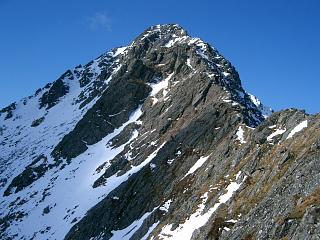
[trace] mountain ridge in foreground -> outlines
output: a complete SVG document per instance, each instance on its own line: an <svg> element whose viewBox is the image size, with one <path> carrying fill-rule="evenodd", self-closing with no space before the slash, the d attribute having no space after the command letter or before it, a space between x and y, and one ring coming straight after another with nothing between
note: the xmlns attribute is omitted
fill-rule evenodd
<svg viewBox="0 0 320 240"><path fill-rule="evenodd" d="M0 111L0 195L0 238L8 239L316 239L320 231L319 184L320 167L319 162L320 144L319 115L308 115L304 111L289 109L274 113L253 96L243 89L237 71L218 51L200 39L191 37L183 28L175 24L150 26L127 47L116 48L83 66L68 70L57 80L36 91L34 95L12 104Z"/></svg>

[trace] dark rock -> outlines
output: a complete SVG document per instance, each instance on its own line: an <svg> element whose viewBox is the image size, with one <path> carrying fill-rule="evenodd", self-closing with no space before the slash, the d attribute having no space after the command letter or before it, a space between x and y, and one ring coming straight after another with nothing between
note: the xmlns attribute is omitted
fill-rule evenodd
<svg viewBox="0 0 320 240"><path fill-rule="evenodd" d="M16 193L20 191L26 187L30 185L35 181L44 175L47 169L49 168L46 162L47 158L45 156L41 155L41 156L37 157L31 164L26 167L24 171L13 179L7 188L4 192L4 196L7 196L11 194L14 188L14 193Z"/></svg>
<svg viewBox="0 0 320 240"><path fill-rule="evenodd" d="M38 126L44 121L45 117L40 117L42 118L37 119L32 122L31 127L37 127Z"/></svg>
<svg viewBox="0 0 320 240"><path fill-rule="evenodd" d="M5 120L9 119L13 117L13 112L16 108L16 103L13 103L8 106L0 110L0 116L2 113L6 113L6 115L4 119Z"/></svg>
<svg viewBox="0 0 320 240"><path fill-rule="evenodd" d="M63 79L62 77L58 79L58 80L54 82L48 91L43 94L39 101L40 101L40 108L46 107L46 109L49 109L57 104L60 98L67 94L69 90L69 87L64 84ZM66 72L63 76L66 74L67 74Z"/></svg>
<svg viewBox="0 0 320 240"><path fill-rule="evenodd" d="M42 215L48 214L50 211L50 207L48 206L44 208L43 211Z"/></svg>

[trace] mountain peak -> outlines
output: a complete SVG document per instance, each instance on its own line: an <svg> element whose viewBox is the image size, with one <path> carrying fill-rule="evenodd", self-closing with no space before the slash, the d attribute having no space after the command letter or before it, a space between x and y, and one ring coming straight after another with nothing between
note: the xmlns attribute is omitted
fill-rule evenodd
<svg viewBox="0 0 320 240"><path fill-rule="evenodd" d="M126 52L129 58L153 60L149 63L158 66L164 66L158 69L167 68L168 64L164 60L164 56L171 56L174 60L180 59L179 63L180 67L175 67L171 66L171 71L180 72L181 63L187 67L196 74L201 74L202 78L206 78L210 85L218 85L225 90L226 96L222 98L223 101L244 106L244 109L249 109L247 116L251 116L247 119L249 126L255 126L261 122L267 115L266 107L250 95L242 88L240 79L238 73L229 61L225 58L213 47L199 38L189 36L185 30L179 24L165 24L152 26L147 29L142 33L127 47Z"/></svg>
<svg viewBox="0 0 320 240"><path fill-rule="evenodd" d="M0 205L0 239L7 239L132 239L211 239L282 238L289 234L300 234L301 230L317 212L314 204L318 198L319 174L319 141L319 116L310 116L301 111L293 110L283 111L267 116L270 112L258 99L243 89L239 75L230 62L206 42L188 35L178 24L164 24L148 28L128 46L114 49L87 63L68 70L55 81L38 90L35 94L7 107L0 111L0 191L2 198ZM308 235L300 236L296 239L308 239Z"/></svg>
<svg viewBox="0 0 320 240"><path fill-rule="evenodd" d="M188 35L186 31L178 24L157 24L159 25L154 25L149 27L138 36L146 37L153 34L158 34L166 37L175 35L179 37L186 36Z"/></svg>
<svg viewBox="0 0 320 240"><path fill-rule="evenodd" d="M134 40L132 44L136 44L134 45L141 44L143 45L156 44L159 48L162 44L163 46L171 41L173 41L191 39L191 38L187 33L180 25L176 24L161 24L163 25L158 24L160 25L155 25L150 27L145 30Z"/></svg>

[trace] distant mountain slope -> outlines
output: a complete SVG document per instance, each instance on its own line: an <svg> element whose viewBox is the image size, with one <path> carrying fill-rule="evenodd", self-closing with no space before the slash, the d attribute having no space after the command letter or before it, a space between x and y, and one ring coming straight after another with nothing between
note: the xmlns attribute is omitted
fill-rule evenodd
<svg viewBox="0 0 320 240"><path fill-rule="evenodd" d="M116 48L85 65L69 70L54 82L37 91L34 95L12 104L0 111L0 184L1 188L0 215L0 235L2 239L212 239L313 239L319 232L319 189L320 117L294 109L273 113L256 98L243 89L237 71L218 51L200 39L191 37L180 25L169 24L150 27L140 35L127 47Z"/></svg>

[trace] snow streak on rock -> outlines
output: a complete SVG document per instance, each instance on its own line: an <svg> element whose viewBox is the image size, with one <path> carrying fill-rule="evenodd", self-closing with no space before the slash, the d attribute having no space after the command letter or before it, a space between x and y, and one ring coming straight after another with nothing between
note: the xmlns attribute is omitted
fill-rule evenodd
<svg viewBox="0 0 320 240"><path fill-rule="evenodd" d="M203 165L210 156L211 155L204 157L200 157L196 162L190 169L186 174L184 177L188 176L188 175L192 174L199 168Z"/></svg>
<svg viewBox="0 0 320 240"><path fill-rule="evenodd" d="M209 219L215 212L221 204L226 203L240 187L246 178L245 176L241 183L231 182L226 188L226 193L222 194L218 199L214 206L209 208L206 212L204 212L208 198L208 192L207 192L201 196L202 201L196 212L186 219L184 223L179 225L176 229L172 230L172 224L167 225L162 228L160 235L160 239L186 240L191 239L193 232L201 227L206 224ZM237 176L241 175L238 172Z"/></svg>
<svg viewBox="0 0 320 240"><path fill-rule="evenodd" d="M300 132L300 131L308 126L308 122L309 121L305 120L299 124L295 127L294 128L289 134L287 138L288 139L293 137L296 133Z"/></svg>

